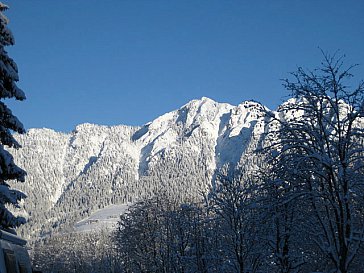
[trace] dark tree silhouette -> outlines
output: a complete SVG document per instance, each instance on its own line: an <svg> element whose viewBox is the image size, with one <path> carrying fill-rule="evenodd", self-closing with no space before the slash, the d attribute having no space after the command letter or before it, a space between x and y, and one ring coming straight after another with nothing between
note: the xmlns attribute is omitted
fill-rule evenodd
<svg viewBox="0 0 364 273"><path fill-rule="evenodd" d="M274 171L278 176L281 188L284 192L285 203L304 201L306 205L305 216L305 222L301 223L316 248L328 259L327 268L323 269L343 273L349 272L356 260L364 238L363 201L364 189L363 185L364 163L364 132L363 128L364 114L364 83L360 82L356 88L351 87L351 70L354 66L344 67L342 57L332 56L324 53L324 60L318 69L311 71L307 71L301 68L292 73L294 80L285 80L284 84L286 88L292 92L292 98L280 106L277 113L272 113L272 128L277 128L270 131L270 145L268 149L273 156Z"/></svg>
<svg viewBox="0 0 364 273"><path fill-rule="evenodd" d="M6 46L14 45L14 38L10 30L7 28L8 20L2 13L8 9L6 5L0 2L0 228L13 228L18 226L25 222L24 217L16 217L8 210L7 205L11 204L17 207L20 199L25 198L25 194L17 190L11 189L6 180L16 180L24 182L26 172L20 168L14 163L12 155L4 149L4 145L16 149L21 147L12 135L12 131L19 133L24 133L25 131L21 122L13 115L11 111L4 102L4 99L14 98L17 100L25 100L25 93L17 87L16 83L19 79L17 65L8 55L5 49Z"/></svg>

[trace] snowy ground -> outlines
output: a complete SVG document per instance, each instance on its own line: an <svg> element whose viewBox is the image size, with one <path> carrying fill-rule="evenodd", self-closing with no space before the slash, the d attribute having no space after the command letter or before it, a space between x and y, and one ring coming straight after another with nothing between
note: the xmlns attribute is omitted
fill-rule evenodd
<svg viewBox="0 0 364 273"><path fill-rule="evenodd" d="M82 220L76 223L74 227L75 227L76 232L87 232L99 229L109 229L115 227L120 215L126 211L130 204L123 204L121 205L111 205L95 212L91 214L88 218Z"/></svg>

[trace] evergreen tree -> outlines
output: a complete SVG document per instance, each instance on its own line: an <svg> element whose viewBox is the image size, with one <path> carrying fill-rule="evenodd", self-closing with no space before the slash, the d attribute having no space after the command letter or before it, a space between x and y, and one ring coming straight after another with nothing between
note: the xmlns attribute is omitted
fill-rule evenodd
<svg viewBox="0 0 364 273"><path fill-rule="evenodd" d="M16 63L10 58L4 48L7 46L14 45L14 38L10 30L7 28L8 20L2 13L8 9L6 5L0 2L0 228L13 228L18 226L25 222L25 218L14 216L8 209L9 204L18 207L18 201L26 197L22 192L12 189L6 181L9 180L16 180L24 182L26 172L20 168L14 163L12 155L4 149L4 145L8 147L17 148L21 147L13 137L11 132L14 131L20 133L24 133L25 131L22 124L12 113L2 100L9 98L14 98L17 100L25 100L25 93L17 87L16 83L18 80L18 71Z"/></svg>

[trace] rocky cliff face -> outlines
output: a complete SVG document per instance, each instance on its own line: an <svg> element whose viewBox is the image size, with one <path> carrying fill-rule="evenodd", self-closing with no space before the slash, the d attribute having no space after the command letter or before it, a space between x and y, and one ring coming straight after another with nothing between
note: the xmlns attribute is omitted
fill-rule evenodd
<svg viewBox="0 0 364 273"><path fill-rule="evenodd" d="M29 214L29 223L20 229L24 236L36 237L62 227L70 226L93 211L108 205L131 202L145 196L149 196L162 191L166 194L182 200L195 198L200 191L206 191L214 182L216 172L227 166L233 169L243 164L248 151L252 150L264 129L262 110L263 106L255 102L244 102L237 106L216 102L205 97L188 103L177 110L163 115L142 127L121 126L103 126L88 124L81 124L71 133L61 133L48 129L31 129L27 134L15 136L24 148L17 150L11 150L17 164L29 172L25 184L15 183L14 187L20 189L29 195L24 207Z"/></svg>

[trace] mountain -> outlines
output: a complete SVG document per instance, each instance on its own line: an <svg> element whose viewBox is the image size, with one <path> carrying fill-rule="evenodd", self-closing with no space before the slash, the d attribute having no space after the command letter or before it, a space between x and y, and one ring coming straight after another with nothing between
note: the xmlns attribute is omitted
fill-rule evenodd
<svg viewBox="0 0 364 273"><path fill-rule="evenodd" d="M23 148L11 151L17 164L28 172L25 183L12 182L12 186L25 192L28 196L24 203L24 209L28 214L29 222L18 231L25 237L34 238L62 228L70 228L75 223L88 216L93 212L112 204L123 204L161 192L181 200L193 200L202 192L206 192L214 183L216 173L223 169L234 169L245 165L245 158L249 157L249 165L254 164L249 153L259 142L265 123L262 112L263 106L256 102L247 101L235 106L229 104L216 102L204 97L199 100L192 100L177 110L164 114L151 122L139 127L127 126L104 126L89 124L80 124L71 133L62 133L47 129L31 129L24 135L14 135Z"/></svg>

